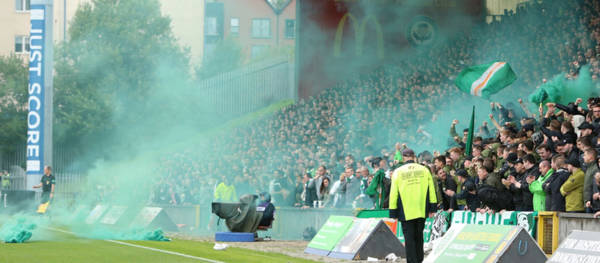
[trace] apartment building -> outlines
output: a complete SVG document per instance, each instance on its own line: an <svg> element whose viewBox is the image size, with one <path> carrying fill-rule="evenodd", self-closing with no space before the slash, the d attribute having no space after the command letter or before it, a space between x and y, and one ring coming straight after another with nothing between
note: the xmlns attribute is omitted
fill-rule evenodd
<svg viewBox="0 0 600 263"><path fill-rule="evenodd" d="M272 47L294 46L296 35L296 0L207 0L205 18L205 52L209 54L219 40L226 38L230 38L236 40L242 47L244 54L249 58L258 56L266 50Z"/></svg>
<svg viewBox="0 0 600 263"><path fill-rule="evenodd" d="M195 64L201 62L204 48L204 18L204 14L205 0L160 0L162 14L170 17L172 21L171 25L175 36L178 40L180 45L191 48L191 61ZM0 46L0 56L5 56L12 53L21 55L26 59L29 49L30 14L29 14L30 0L1 0L0 5ZM54 0L54 11L53 38L56 43L67 40L69 27L70 23L74 16L77 10L82 4L91 2L91 0Z"/></svg>

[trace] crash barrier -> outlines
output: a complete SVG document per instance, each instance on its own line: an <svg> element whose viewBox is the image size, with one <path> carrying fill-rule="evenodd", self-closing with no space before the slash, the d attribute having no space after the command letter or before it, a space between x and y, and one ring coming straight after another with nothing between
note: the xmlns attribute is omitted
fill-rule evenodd
<svg viewBox="0 0 600 263"><path fill-rule="evenodd" d="M426 244L443 236L448 229L450 225L461 224L497 225L505 225L514 226L518 225L526 229L529 234L533 236L535 232L536 212L518 212L512 211L489 214L476 213L467 211L456 211L451 214L444 211L440 211L432 217L426 219L423 235ZM362 218L389 218L389 210L363 210L358 212L357 217ZM404 242L404 237L401 228L401 223L396 221L396 235L400 241Z"/></svg>
<svg viewBox="0 0 600 263"><path fill-rule="evenodd" d="M270 234L273 239L294 240L310 239L310 237L305 237L305 233L319 230L325 223L331 215L350 216L354 216L352 209L320 209L316 208L302 209L290 207L277 207L275 214L275 219Z"/></svg>
<svg viewBox="0 0 600 263"><path fill-rule="evenodd" d="M268 229L264 234L274 239L281 240L300 240L305 239L303 234L308 231L316 231L322 227L331 215L355 216L353 209L337 209L333 208L329 209L315 208L302 209L294 207L276 207L275 218L272 224L272 228ZM211 207L202 205L176 206L162 205L158 207L163 208L166 213L182 231L199 234L209 234L207 228L212 224L214 228L218 224L225 226L223 220L217 224L218 220L211 212ZM226 231L226 227L221 227L221 231Z"/></svg>
<svg viewBox="0 0 600 263"><path fill-rule="evenodd" d="M600 219L593 218L592 214L544 212L535 213L529 212L509 212L489 214L476 213L465 211L454 211L450 216L439 212L437 222L434 217L427 220L424 232L424 240L429 241L440 237L445 232L449 225L458 224L509 225L522 225L535 238L546 254L552 254L563 239L574 230L600 231ZM354 216L361 218L389 218L389 210L370 210L354 211L350 209L302 209L291 207L277 207L273 226L266 234L277 240L300 240L304 239L303 233L312 228L315 232L320 229L331 215ZM210 206L192 205L194 206L160 206L173 222L186 232L198 229L206 230L211 218ZM395 235L403 242L403 237L400 224L397 222Z"/></svg>
<svg viewBox="0 0 600 263"><path fill-rule="evenodd" d="M452 214L452 219L451 224L468 224L491 225L508 225L515 226L517 225L523 227L533 237L535 237L536 227L536 220L537 212L528 212L510 211L495 213L481 213L466 211L454 211Z"/></svg>
<svg viewBox="0 0 600 263"><path fill-rule="evenodd" d="M551 254L556 250L558 246L572 231L577 230L600 232L600 219L594 218L593 214L577 213L537 212L526 212L510 211L490 214L486 213L477 213L466 211L455 211L450 215L443 213L437 213L435 217L427 219L424 231L424 241L426 242L437 239L445 233L449 225L464 224L487 225L499 225L520 226L525 229L535 239L546 254ZM357 217L377 217L382 218L389 217L389 212L386 210L365 210L359 212ZM403 242L403 237L399 221L397 227L397 237Z"/></svg>
<svg viewBox="0 0 600 263"><path fill-rule="evenodd" d="M449 226L450 219L450 215L446 212L440 210L434 217L426 219L423 234L424 238L424 242L427 243L440 237L445 233ZM389 210L362 210L357 213L357 218L389 218ZM402 242L404 242L404 236L401 227L401 223L396 220L398 219L394 219L393 224L394 233L398 238ZM392 223L388 223L390 226Z"/></svg>
<svg viewBox="0 0 600 263"><path fill-rule="evenodd" d="M307 246L305 252L307 253L343 259L364 260L371 258L382 259L392 253L397 256L405 257L405 248L391 230L389 225L383 222L391 219L363 218L358 218L347 216L330 216L326 222Z"/></svg>

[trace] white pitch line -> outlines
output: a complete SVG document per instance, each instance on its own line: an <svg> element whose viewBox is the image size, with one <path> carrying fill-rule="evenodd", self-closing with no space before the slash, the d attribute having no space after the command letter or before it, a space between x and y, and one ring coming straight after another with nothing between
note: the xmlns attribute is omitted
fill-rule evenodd
<svg viewBox="0 0 600 263"><path fill-rule="evenodd" d="M114 240L101 240L104 241L133 247L145 249L158 252L174 255L185 257L213 263L223 263L225 262L208 259L185 254L171 251L149 247L138 245L120 241ZM49 227L44 227L44 228L55 231L69 234L76 235L74 232L72 232L60 229Z"/></svg>

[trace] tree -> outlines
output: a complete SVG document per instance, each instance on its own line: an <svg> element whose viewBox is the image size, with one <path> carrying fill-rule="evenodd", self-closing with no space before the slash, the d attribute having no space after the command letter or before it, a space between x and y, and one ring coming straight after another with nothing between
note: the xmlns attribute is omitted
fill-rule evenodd
<svg viewBox="0 0 600 263"><path fill-rule="evenodd" d="M235 69L240 65L242 54L242 50L239 43L231 39L226 39L218 41L212 53L206 54L201 67L196 69L196 78L199 80L206 79L222 73L231 71Z"/></svg>
<svg viewBox="0 0 600 263"><path fill-rule="evenodd" d="M55 85L55 144L63 145L71 151L93 153L97 156L110 156L116 147L131 145L142 139L144 134L151 133L180 119L173 114L173 109L189 101L185 93L189 91L189 62L185 54L185 50L178 46L171 30L170 19L161 15L158 0L121 1L117 0L94 0L78 9L69 30L69 41L61 44L57 51Z"/></svg>
<svg viewBox="0 0 600 263"><path fill-rule="evenodd" d="M22 58L13 54L9 56L0 56L0 154L10 155L15 153L18 149L23 148L26 142L27 125L26 121L27 115L27 105L28 95L27 91L28 81L28 70Z"/></svg>

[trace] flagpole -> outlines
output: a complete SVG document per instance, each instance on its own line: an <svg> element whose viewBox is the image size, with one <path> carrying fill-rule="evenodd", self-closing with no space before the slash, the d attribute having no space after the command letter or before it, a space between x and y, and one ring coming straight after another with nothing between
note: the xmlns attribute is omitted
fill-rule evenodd
<svg viewBox="0 0 600 263"><path fill-rule="evenodd" d="M475 106L473 106L472 111L471 119L470 122L468 135L465 152L465 156L470 156L472 152L472 148L473 136L474 130Z"/></svg>

